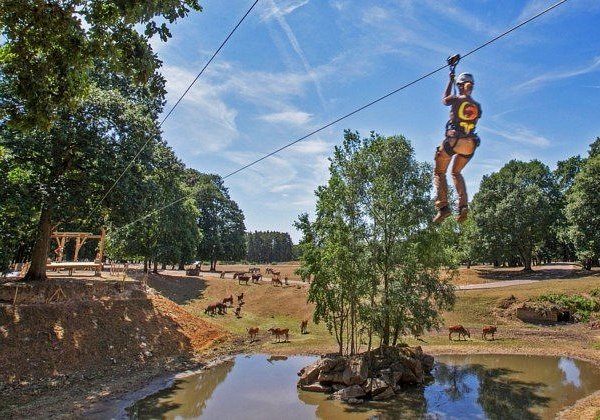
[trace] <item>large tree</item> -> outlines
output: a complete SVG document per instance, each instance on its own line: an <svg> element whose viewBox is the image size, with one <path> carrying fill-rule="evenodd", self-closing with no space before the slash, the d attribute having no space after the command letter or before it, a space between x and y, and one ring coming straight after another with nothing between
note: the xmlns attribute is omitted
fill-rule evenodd
<svg viewBox="0 0 600 420"><path fill-rule="evenodd" d="M560 209L559 192L554 177L547 166L536 160L527 163L512 160L499 171L483 178L478 193L474 196L472 205L483 243L492 259L508 261L518 256L526 271L531 270L533 254L552 236L551 228L559 215Z"/></svg>
<svg viewBox="0 0 600 420"><path fill-rule="evenodd" d="M566 215L569 225L568 233L575 246L576 254L582 262L585 269L591 269L592 265L596 265L600 256L600 172L600 153L590 155L581 170L576 176L572 187L567 195Z"/></svg>
<svg viewBox="0 0 600 420"><path fill-rule="evenodd" d="M198 247L197 254L200 259L210 261L210 270L215 271L217 260L240 260L246 256L246 243L244 217L243 213L235 201L231 199L221 177L217 175L205 174L188 168L186 177L188 186L198 191L193 195L200 213L198 219L198 225L203 235Z"/></svg>
<svg viewBox="0 0 600 420"><path fill-rule="evenodd" d="M126 76L143 85L161 64L148 45L148 38L158 34L165 42L170 35L167 24L184 17L192 10L202 10L197 0L3 0L0 4L0 29L6 41L0 48L0 83L10 90L11 96L0 99L0 118L7 119L14 126L40 128L47 128L67 109L77 108L82 100L90 94L90 75L96 67L95 61L99 60L105 63L109 71ZM143 33L138 32L136 25L145 25Z"/></svg>
<svg viewBox="0 0 600 420"><path fill-rule="evenodd" d="M429 225L433 207L429 196L431 167L415 161L410 143L402 136L382 137L373 133L367 138L361 138L357 132L345 131L343 146L337 147L331 160L329 183L317 190L316 220L312 223L302 214L296 226L303 231L302 248L302 275L314 277L308 299L316 304L315 322L323 320L336 335L340 352L355 352L365 331L371 343L372 334L380 337L382 345L395 344L402 335L408 333L419 335L428 329L438 326L440 321L439 310L451 307L454 300L453 287L444 268L456 266L455 254L447 245L447 237Z"/></svg>
<svg viewBox="0 0 600 420"><path fill-rule="evenodd" d="M156 33L165 41L170 34L165 23L157 25L158 19L171 22L200 7L196 0L141 1L137 0L113 1L87 0L57 1L25 1L7 0L0 3L0 29L6 41L0 48L0 119L2 126L2 142L20 165L31 163L35 187L29 194L36 197L36 211L39 215L35 242L31 254L31 266L25 280L45 279L46 258L51 230L60 223L68 223L72 227L85 218L84 213L94 210L101 197L143 144L159 141L156 122L164 97L164 80L155 72L160 65L147 40ZM98 223L86 221L85 228L98 227ZM145 25L145 32L141 33L135 28L139 24Z"/></svg>

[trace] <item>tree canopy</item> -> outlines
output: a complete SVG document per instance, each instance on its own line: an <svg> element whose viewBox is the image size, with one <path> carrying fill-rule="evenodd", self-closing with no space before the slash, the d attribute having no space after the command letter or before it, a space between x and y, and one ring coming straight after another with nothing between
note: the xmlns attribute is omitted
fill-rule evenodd
<svg viewBox="0 0 600 420"><path fill-rule="evenodd" d="M429 195L431 166L415 161L410 143L402 136L382 137L373 133L367 138L360 138L358 133L346 131L343 144L335 148L334 156L330 160L330 178L327 184L317 189L316 221L311 222L306 214L301 215L296 225L303 232L302 247L302 276L313 275L308 299L316 305L314 322L324 321L337 340L340 352L353 353L357 351L362 339L366 336L370 344L373 336L378 336L383 345L395 344L402 335L408 333L420 335L424 330L438 326L440 319L438 310L451 307L454 300L453 287L449 282L451 272L444 276L445 268L455 266L453 254L439 231L429 226L433 209Z"/></svg>

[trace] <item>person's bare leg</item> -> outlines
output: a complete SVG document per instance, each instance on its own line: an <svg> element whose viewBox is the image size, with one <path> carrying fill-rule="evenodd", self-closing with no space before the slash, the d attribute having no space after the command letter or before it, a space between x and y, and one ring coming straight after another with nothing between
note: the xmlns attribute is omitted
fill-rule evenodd
<svg viewBox="0 0 600 420"><path fill-rule="evenodd" d="M445 152L443 146L439 146L436 152L435 156L434 185L436 189L436 197L435 206L438 210L437 216L433 219L434 223L440 223L451 214L448 204L448 188L446 174L449 165L452 159L452 157Z"/></svg>

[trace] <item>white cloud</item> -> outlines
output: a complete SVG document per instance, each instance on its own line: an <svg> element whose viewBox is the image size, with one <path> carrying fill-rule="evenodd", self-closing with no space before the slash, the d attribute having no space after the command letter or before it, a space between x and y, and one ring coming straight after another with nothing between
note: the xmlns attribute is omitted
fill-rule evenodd
<svg viewBox="0 0 600 420"><path fill-rule="evenodd" d="M548 147L551 142L546 138L525 127L507 123L503 125L502 129L495 129L488 126L484 126L480 127L480 131L486 132L506 139L517 143L539 147Z"/></svg>
<svg viewBox="0 0 600 420"><path fill-rule="evenodd" d="M377 25L385 22L390 19L390 13L385 9L381 7L377 6L373 6L363 11L362 18L363 23L373 25Z"/></svg>
<svg viewBox="0 0 600 420"><path fill-rule="evenodd" d="M285 111L283 112L273 113L260 116L258 118L264 121L271 123L284 123L292 125L300 126L304 125L309 122L311 118L311 114L305 112L299 111Z"/></svg>
<svg viewBox="0 0 600 420"><path fill-rule="evenodd" d="M529 90L535 90L546 84L552 83L556 81L572 78L594 72L600 70L600 56L593 59L592 63L586 66L574 69L562 71L563 72L549 72L536 77L512 88L516 91Z"/></svg>
<svg viewBox="0 0 600 420"><path fill-rule="evenodd" d="M304 140L292 146L291 149L294 154L301 154L305 155L307 154L311 155L318 154L327 154L333 146L322 140L316 139L314 140Z"/></svg>
<svg viewBox="0 0 600 420"><path fill-rule="evenodd" d="M313 70L300 44L291 27L285 18L285 16L300 7L308 3L308 0L304 1L286 1L275 3L275 0L268 0L265 7L267 8L268 13L265 19L273 17L277 22L285 34L292 48L301 61L306 72L313 82L319 98L324 109L325 107L325 101L322 92L321 84L317 75Z"/></svg>
<svg viewBox="0 0 600 420"><path fill-rule="evenodd" d="M272 0L262 4L261 17L263 20L267 20L278 15L283 16L287 15L291 13L295 10L307 4L309 0Z"/></svg>

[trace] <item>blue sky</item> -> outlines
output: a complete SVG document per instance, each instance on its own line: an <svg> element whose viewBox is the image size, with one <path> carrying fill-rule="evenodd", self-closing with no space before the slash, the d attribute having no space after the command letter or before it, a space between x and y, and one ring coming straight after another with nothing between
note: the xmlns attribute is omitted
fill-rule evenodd
<svg viewBox="0 0 600 420"><path fill-rule="evenodd" d="M519 1L473 0L467 2L435 0L261 0L162 127L164 138L186 165L203 172L225 175L254 160L443 65L447 56L469 51L556 2L539 0ZM483 143L464 172L471 198L483 176L498 170L511 159L538 159L555 169L556 162L578 154L586 155L590 143L600 134L600 2L596 0L572 0L463 60L456 71L474 73L476 83L473 97L482 104L483 114L477 128ZM245 212L247 230L273 230L289 232L296 243L301 235L292 226L300 212L314 212L314 189L328 181L328 157L341 141L344 129L349 128L367 136L371 130L387 136L401 133L412 142L417 160L431 162L435 147L440 143L449 110L440 101L447 79L446 69L226 180L231 196ZM202 1L203 12L195 13L171 27L173 37L166 44L154 39L152 44L163 64L162 72L167 80L167 112L254 1L250 0Z"/></svg>

